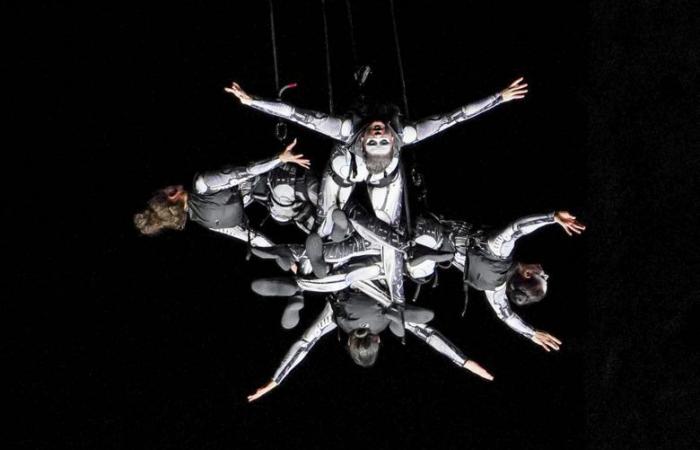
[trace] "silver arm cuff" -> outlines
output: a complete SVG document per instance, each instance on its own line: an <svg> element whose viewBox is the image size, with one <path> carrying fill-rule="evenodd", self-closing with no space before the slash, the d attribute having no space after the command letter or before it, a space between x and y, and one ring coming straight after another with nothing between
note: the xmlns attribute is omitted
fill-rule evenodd
<svg viewBox="0 0 700 450"><path fill-rule="evenodd" d="M502 103L502 98L499 93L478 101L463 106L449 113L435 115L419 121L414 124L405 126L402 134L404 144L408 144L415 143L441 132L459 123L477 116L489 110Z"/></svg>
<svg viewBox="0 0 700 450"><path fill-rule="evenodd" d="M278 157L275 157L261 161L252 163L248 166L244 167L239 167L229 166L217 171L209 171L197 175L194 182L194 189L197 194L207 194L216 192L239 185L245 181L256 176L269 171L282 164Z"/></svg>
<svg viewBox="0 0 700 450"><path fill-rule="evenodd" d="M289 105L278 101L272 101L260 99L253 99L249 105L253 108L265 113L288 120L302 126L335 139L345 142L353 135L354 131L352 121L348 118L335 117L324 113L307 110Z"/></svg>
<svg viewBox="0 0 700 450"><path fill-rule="evenodd" d="M485 291L485 294L490 305L495 312L498 318L516 332L528 338L532 338L534 336L535 330L518 316L511 308L507 298L505 284L493 291Z"/></svg>
<svg viewBox="0 0 700 450"><path fill-rule="evenodd" d="M501 232L488 240L489 249L496 255L503 257L509 256L513 250L516 240L523 236L529 234L542 227L550 224L555 223L554 216L554 212L547 214L533 215L521 218L512 223Z"/></svg>
<svg viewBox="0 0 700 450"><path fill-rule="evenodd" d="M449 358L454 363L459 366L463 366L468 359L464 355L461 350L445 337L438 331L427 325L423 324L405 323L406 329L425 342L440 353Z"/></svg>

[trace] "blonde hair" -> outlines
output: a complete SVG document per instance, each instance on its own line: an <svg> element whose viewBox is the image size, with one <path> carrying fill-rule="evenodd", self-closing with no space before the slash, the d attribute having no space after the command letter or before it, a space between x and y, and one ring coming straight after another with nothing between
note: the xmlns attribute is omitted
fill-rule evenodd
<svg viewBox="0 0 700 450"><path fill-rule="evenodd" d="M187 215L184 206L181 202L172 202L163 191L159 191L149 200L147 208L143 211L134 215L134 224L141 234L149 236L156 235L165 229L183 230L187 219Z"/></svg>

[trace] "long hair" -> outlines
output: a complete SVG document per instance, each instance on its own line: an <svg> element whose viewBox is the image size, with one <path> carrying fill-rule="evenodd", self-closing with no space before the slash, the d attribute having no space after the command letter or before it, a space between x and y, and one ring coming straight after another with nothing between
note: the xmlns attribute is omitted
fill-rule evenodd
<svg viewBox="0 0 700 450"><path fill-rule="evenodd" d="M182 203L176 201L172 201L164 191L160 190L154 194L152 198L148 201L148 205L146 209L139 213L135 214L133 219L135 227L143 234L149 236L156 235L165 229L183 230L187 219L187 214Z"/></svg>

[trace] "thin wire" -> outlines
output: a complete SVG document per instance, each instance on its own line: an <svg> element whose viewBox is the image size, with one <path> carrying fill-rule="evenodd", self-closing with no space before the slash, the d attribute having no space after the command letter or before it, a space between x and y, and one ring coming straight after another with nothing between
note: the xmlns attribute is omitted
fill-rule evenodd
<svg viewBox="0 0 700 450"><path fill-rule="evenodd" d="M404 113L407 119L409 116L409 112L406 86L402 59L396 20L395 15L394 1L390 0L391 15L393 27L394 38L398 62L400 78L402 89L403 100L404 106Z"/></svg>
<svg viewBox="0 0 700 450"><path fill-rule="evenodd" d="M273 55L275 86L275 93L279 92L280 88L279 79L278 64L277 49L275 29L274 12L272 0L269 0L270 21L272 45Z"/></svg>
<svg viewBox="0 0 700 450"><path fill-rule="evenodd" d="M325 43L326 64L327 76L328 89L329 105L329 110L330 114L334 114L333 93L332 83L331 64L330 56L329 39L327 22L326 11L326 1L322 0L323 23Z"/></svg>
<svg viewBox="0 0 700 450"><path fill-rule="evenodd" d="M351 8L350 0L346 0L346 8L350 32L351 47L353 59L354 66L357 67L358 65L358 61L356 45L355 36L355 29L353 23L352 9Z"/></svg>

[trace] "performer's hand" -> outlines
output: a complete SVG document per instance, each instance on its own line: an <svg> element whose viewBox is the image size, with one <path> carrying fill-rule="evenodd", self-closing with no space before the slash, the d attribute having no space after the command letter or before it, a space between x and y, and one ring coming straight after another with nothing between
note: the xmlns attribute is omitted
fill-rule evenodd
<svg viewBox="0 0 700 450"><path fill-rule="evenodd" d="M247 398L248 402L252 402L256 400L264 395L273 389L277 386L277 383L271 380L268 384L260 388L253 394L248 396Z"/></svg>
<svg viewBox="0 0 700 450"><path fill-rule="evenodd" d="M548 352L551 352L550 348L555 350L559 350L559 346L563 343L560 340L548 333L543 331L536 331L534 335L531 340L538 345Z"/></svg>
<svg viewBox="0 0 700 450"><path fill-rule="evenodd" d="M296 154L292 153L292 150L297 143L297 139L294 139L294 141L286 147L284 151L278 156L280 160L285 163L293 163L307 169L310 167L310 160L306 159L303 159L304 154Z"/></svg>
<svg viewBox="0 0 700 450"><path fill-rule="evenodd" d="M513 100L520 99L524 98L526 93L529 91L527 89L528 83L522 84L520 83L524 80L523 76L515 81L507 88L501 91L500 94L504 102L507 102Z"/></svg>
<svg viewBox="0 0 700 450"><path fill-rule="evenodd" d="M252 102L252 98L244 91L242 89L236 82L233 82L230 87L225 88L225 91L232 94L239 99L242 104L248 105Z"/></svg>
<svg viewBox="0 0 700 450"><path fill-rule="evenodd" d="M586 228L586 226L576 220L576 217L571 215L568 211L559 211L554 214L554 219L564 230L569 236L574 235L571 233L581 234Z"/></svg>
<svg viewBox="0 0 700 450"><path fill-rule="evenodd" d="M477 363L472 360L468 360L464 363L463 367L468 370L477 375L491 382L494 378L490 373Z"/></svg>

